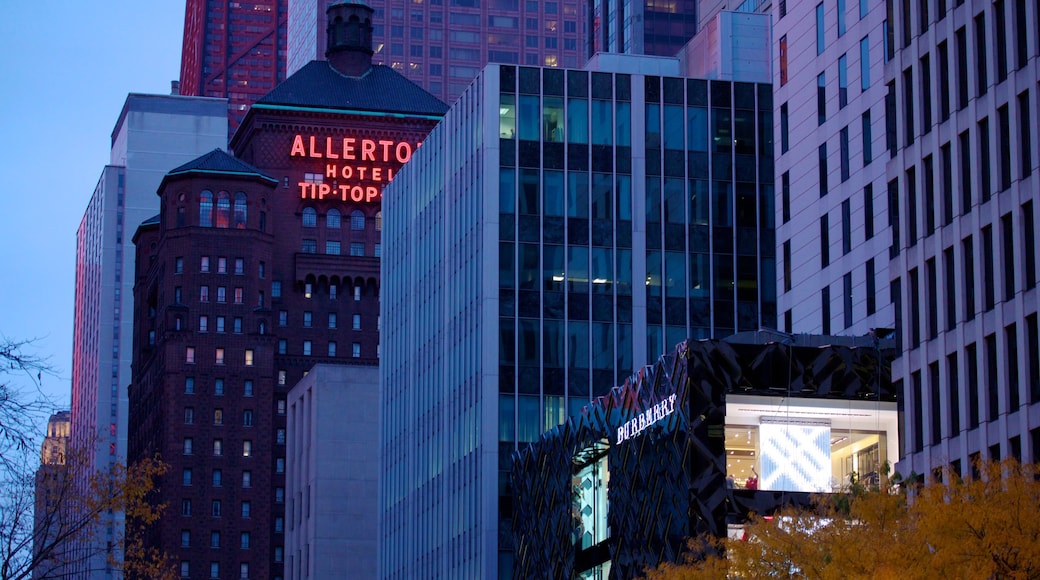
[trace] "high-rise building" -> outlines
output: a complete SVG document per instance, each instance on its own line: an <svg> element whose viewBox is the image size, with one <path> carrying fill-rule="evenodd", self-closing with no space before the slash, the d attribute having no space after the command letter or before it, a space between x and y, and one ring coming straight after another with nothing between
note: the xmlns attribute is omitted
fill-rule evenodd
<svg viewBox="0 0 1040 580"><path fill-rule="evenodd" d="M285 578L305 554L286 551L285 528L311 504L286 495L287 398L289 390L319 362L373 367L378 363L382 190L425 139L448 106L390 68L371 64L371 9L356 3L330 6L335 23L329 61L312 61L255 103L232 140L233 155L217 149L168 172L158 189L161 213L137 228L133 381L130 390L130 459L160 455L171 467L153 497L170 508L151 528L147 543L172 557L183 577Z"/></svg>
<svg viewBox="0 0 1040 580"><path fill-rule="evenodd" d="M700 0L676 0L668 2L657 2L645 0L586 0L589 17L589 30L585 38L587 54L592 55L598 52L606 52L674 57L689 41L699 29Z"/></svg>
<svg viewBox="0 0 1040 580"><path fill-rule="evenodd" d="M903 353L893 364L893 374L901 391L905 437L899 470L930 474L949 464L957 473L970 473L975 460L1013 458L1034 462L1040 460L1040 337L1038 333L1037 214L1040 201L1037 118L1040 14L1035 3L995 1L890 3L884 37L888 159L887 185L893 229L890 277Z"/></svg>
<svg viewBox="0 0 1040 580"><path fill-rule="evenodd" d="M180 77L180 93L186 95L228 98L229 131L234 132L243 119L250 105L286 78L287 0L255 0L248 2L238 2L227 0L188 0L186 6Z"/></svg>
<svg viewBox="0 0 1040 580"><path fill-rule="evenodd" d="M130 380L134 269L133 254L128 232L159 209L155 192L163 175L174 167L227 141L226 101L219 99L157 95L129 94L111 136L111 163L104 169L79 226L76 239L76 276L72 373L72 442L83 447L84 462L94 470L105 470L126 457L127 412L126 390ZM120 515L107 515L96 537L102 546L117 546L122 526ZM115 571L109 568L102 553L84 569Z"/></svg>
<svg viewBox="0 0 1040 580"><path fill-rule="evenodd" d="M384 578L457 577L509 578L513 560L510 527L512 500L508 486L509 458L513 451L556 425L687 337L718 337L775 324L771 87L767 84L682 78L678 59L601 54L584 70L489 65L468 88L386 191L382 312L383 462L381 573Z"/></svg>
<svg viewBox="0 0 1040 580"><path fill-rule="evenodd" d="M33 544L33 557L37 562L32 571L33 579L60 577L66 572L64 556L61 552L67 544L61 544L61 535L65 530L63 520L70 501L66 485L71 482L67 479L66 463L71 431L71 414L67 410L50 415L45 438L41 446L40 465L35 476L35 490Z"/></svg>
<svg viewBox="0 0 1040 580"><path fill-rule="evenodd" d="M588 57L584 45L587 22L585 4L578 0L501 0L478 2L473 0L418 2L407 0L372 0L365 2L374 8L373 31L374 62L391 67L447 103L452 103L471 82L484 65L490 62L539 66L559 66L572 68L582 66ZM289 0L288 70L291 74L312 60L324 58L325 51L326 9L331 0Z"/></svg>
<svg viewBox="0 0 1040 580"><path fill-rule="evenodd" d="M778 143L776 159L778 288L779 327L787 332L862 335L873 329L894 327L895 317L887 283L891 244L886 177L884 51L884 5L863 1L818 4L779 2L773 4L774 122Z"/></svg>

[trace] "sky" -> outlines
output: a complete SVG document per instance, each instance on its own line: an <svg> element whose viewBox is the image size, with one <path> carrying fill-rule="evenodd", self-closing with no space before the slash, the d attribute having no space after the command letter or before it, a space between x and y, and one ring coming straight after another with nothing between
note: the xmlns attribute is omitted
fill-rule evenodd
<svg viewBox="0 0 1040 580"><path fill-rule="evenodd" d="M43 375L42 390L60 409L70 406L70 391L76 230L103 169L109 159L110 135L129 92L170 94L170 81L178 78L185 0L108 0L89 2L65 0L4 0L0 2L0 173L4 176L0 198L0 290L0 337L11 340L36 339L31 352L48 358L56 376Z"/></svg>

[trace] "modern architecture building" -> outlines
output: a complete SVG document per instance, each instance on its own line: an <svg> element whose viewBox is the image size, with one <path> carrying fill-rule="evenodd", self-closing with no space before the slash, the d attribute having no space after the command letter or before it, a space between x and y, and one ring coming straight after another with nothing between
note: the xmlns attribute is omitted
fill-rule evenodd
<svg viewBox="0 0 1040 580"><path fill-rule="evenodd" d="M67 411L61 411L51 415L48 421L46 435L41 446L40 465L35 474L35 493L33 515L33 557L37 562L32 571L32 578L50 578L62 576L66 571L65 554L61 553L69 545L60 543L60 535L64 530L62 524L66 506L61 503L68 494L64 493L71 481L67 477L66 463L71 431L71 414Z"/></svg>
<svg viewBox="0 0 1040 580"><path fill-rule="evenodd" d="M183 577L237 577L282 578L292 555L285 550L287 517L300 514L286 496L287 395L317 362L376 366L379 355L381 191L424 140L448 106L388 67L371 64L371 9L357 4L336 4L333 11L329 60L312 62L253 104L232 140L233 155L216 149L166 173L159 189L161 213L137 228L133 381L130 390L130 459L159 455L171 466L153 499L169 506L166 515L151 527L148 544L171 556Z"/></svg>
<svg viewBox="0 0 1040 580"><path fill-rule="evenodd" d="M699 29L699 13L702 2L698 0L676 0L668 2L655 2L651 0L586 0L589 26L585 39L588 55L604 52L674 57L690 40Z"/></svg>
<svg viewBox="0 0 1040 580"><path fill-rule="evenodd" d="M956 473L968 473L977 459L1040 460L1040 337L1038 333L1037 214L1040 197L1038 152L1040 17L1036 3L995 1L991 2L888 3L885 64L888 169L886 186L893 225L890 276L903 353L893 364L893 375L903 399L905 440L899 470L943 476L939 469L949 464Z"/></svg>
<svg viewBox="0 0 1040 580"><path fill-rule="evenodd" d="M513 565L509 457L517 447L533 441L640 368L688 337L718 337L775 325L772 92L768 84L682 78L679 59L600 54L586 70L488 65L386 190L382 312L383 464L381 575L386 578L447 577L511 577Z"/></svg>
<svg viewBox="0 0 1040 580"><path fill-rule="evenodd" d="M159 209L155 192L163 175L170 169L227 141L226 101L218 99L157 95L129 94L111 136L111 164L105 167L79 226L76 239L76 276L71 399L72 441L85 447L81 454L94 457L86 462L95 470L105 470L126 457L127 389L130 379L134 270L134 259L128 231ZM103 523L104 530L95 535L103 545L117 546L122 526L119 514L110 516ZM115 574L101 556L89 568Z"/></svg>
<svg viewBox="0 0 1040 580"><path fill-rule="evenodd" d="M881 482L888 462L897 456L897 410L890 377L894 340L809 336L776 337L770 331L759 337L751 332L721 340L687 341L607 394L596 398L585 410L513 454L511 485L515 496L513 534L517 549L515 578L633 578L662 563L682 561L689 538L709 534L721 538L736 535L749 513L771 514L784 505L810 505L810 494L846 491L853 482Z"/></svg>
<svg viewBox="0 0 1040 580"><path fill-rule="evenodd" d="M223 98L228 100L229 129L233 133L243 119L250 105L286 78L286 45L288 12L287 0L254 0L247 2L224 0L187 0L185 16L179 89L181 94Z"/></svg>
<svg viewBox="0 0 1040 580"><path fill-rule="evenodd" d="M377 367L318 364L289 391L288 398L286 472L287 519L285 548L287 560L285 575L286 579L351 577L377 578L380 461L379 432L379 372Z"/></svg>
<svg viewBox="0 0 1040 580"><path fill-rule="evenodd" d="M774 121L778 144L776 155L778 288L779 327L787 332L862 335L874 328L893 328L896 319L888 286L888 264L892 250L886 175L885 126L886 120L884 70L886 9L883 3L842 1L818 3L773 2L773 81L775 102Z"/></svg>
<svg viewBox="0 0 1040 580"><path fill-rule="evenodd" d="M586 36L587 17L585 4L578 0L498 0L479 2L474 0L418 2L407 0L368 0L375 11L373 20L374 62L391 67L447 103L452 103L472 81L485 64L490 62L536 66L556 66L572 68L582 66L588 57L583 43ZM335 2L328 0L289 0L288 70L290 74L325 54L326 7Z"/></svg>

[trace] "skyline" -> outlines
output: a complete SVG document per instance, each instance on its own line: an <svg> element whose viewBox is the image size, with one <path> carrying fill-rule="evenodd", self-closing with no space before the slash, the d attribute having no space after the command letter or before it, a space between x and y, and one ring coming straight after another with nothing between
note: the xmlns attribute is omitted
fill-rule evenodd
<svg viewBox="0 0 1040 580"><path fill-rule="evenodd" d="M0 148L5 173L13 178L0 210L0 242L5 248L18 249L0 256L0 271L4 271L4 284L0 285L0 337L13 340L37 339L30 351L48 359L57 376L43 376L41 391L55 404L55 410L69 409L75 272L76 229L109 157L111 133L128 93L170 94L170 81L178 79L185 2L140 3L121 0L91 6L91 11L77 11L82 5L66 0L53 3L6 3L0 10L0 51L8 57L0 61L0 76L7 87L18 87L0 94L0 135L4 135ZM27 219L41 209L38 198L45 195L50 213L46 221ZM12 382L28 390L32 385L17 378Z"/></svg>

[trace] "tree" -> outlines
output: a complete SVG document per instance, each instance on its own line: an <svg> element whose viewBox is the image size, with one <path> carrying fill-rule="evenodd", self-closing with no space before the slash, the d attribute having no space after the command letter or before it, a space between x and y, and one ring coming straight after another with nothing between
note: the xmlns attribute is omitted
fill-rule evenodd
<svg viewBox="0 0 1040 580"><path fill-rule="evenodd" d="M716 540L717 549L702 558L704 540L691 541L690 557L680 564L664 564L646 573L649 580L669 580L724 577L875 578L973 577L984 578L1040 578L1040 473L1036 465L1022 465L1010 460L979 465L977 478L962 479L949 473L948 482L933 481L927 485L868 489L856 485L848 494L819 495L809 509L787 509L769 518L753 514L746 525L743 540Z"/></svg>
<svg viewBox="0 0 1040 580"><path fill-rule="evenodd" d="M39 427L53 405L38 391L44 374L54 374L46 359L28 351L35 340L12 340L0 335L0 471L20 473L24 472L27 465L27 459L38 451ZM32 384L35 394L9 379L9 375L23 375Z"/></svg>

